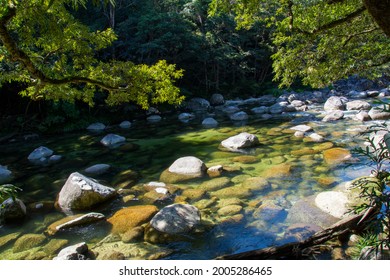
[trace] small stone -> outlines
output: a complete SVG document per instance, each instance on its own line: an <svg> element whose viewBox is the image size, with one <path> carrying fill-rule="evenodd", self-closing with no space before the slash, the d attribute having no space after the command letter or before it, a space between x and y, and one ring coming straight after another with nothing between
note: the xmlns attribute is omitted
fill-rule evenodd
<svg viewBox="0 0 390 280"><path fill-rule="evenodd" d="M119 124L120 128L125 129L129 129L132 125L130 121L123 121Z"/></svg>
<svg viewBox="0 0 390 280"><path fill-rule="evenodd" d="M162 117L161 119L161 116L157 115L152 115L148 117L147 116L147 121L153 123L161 121Z"/></svg>
<svg viewBox="0 0 390 280"><path fill-rule="evenodd" d="M313 128L307 125L298 125L293 127L292 127L289 129L296 131L304 132L308 132L313 130Z"/></svg>
<svg viewBox="0 0 390 280"><path fill-rule="evenodd" d="M102 123L96 122L98 123L93 123L88 126L87 129L87 130L94 131L101 131L105 129L107 127Z"/></svg>
<svg viewBox="0 0 390 280"><path fill-rule="evenodd" d="M223 216L232 216L236 214L238 214L242 211L243 207L239 205L228 205L221 208L217 211L218 215Z"/></svg>
<svg viewBox="0 0 390 280"><path fill-rule="evenodd" d="M339 110L336 110L328 112L326 116L322 119L323 122L327 122L336 121L341 119L344 118L344 114L343 111Z"/></svg>
<svg viewBox="0 0 390 280"><path fill-rule="evenodd" d="M210 118L206 118L202 121L202 125L206 127L217 127L218 125L218 120L217 122L214 118L208 117Z"/></svg>
<svg viewBox="0 0 390 280"><path fill-rule="evenodd" d="M91 174L100 175L106 173L112 167L108 164L96 164L94 165L89 167L84 170L87 173Z"/></svg>
<svg viewBox="0 0 390 280"><path fill-rule="evenodd" d="M235 113L230 116L230 119L234 121L244 121L249 119L247 118L249 118L247 113L242 111Z"/></svg>
<svg viewBox="0 0 390 280"><path fill-rule="evenodd" d="M107 147L114 146L114 145L122 143L126 141L126 138L122 136L114 134L109 134L102 138L100 142L100 143Z"/></svg>

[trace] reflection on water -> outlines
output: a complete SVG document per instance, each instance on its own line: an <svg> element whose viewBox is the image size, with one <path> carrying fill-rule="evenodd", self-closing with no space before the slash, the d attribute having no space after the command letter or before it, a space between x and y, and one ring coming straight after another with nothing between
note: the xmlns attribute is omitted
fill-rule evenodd
<svg viewBox="0 0 390 280"><path fill-rule="evenodd" d="M186 124L170 119L163 119L160 123L152 124L141 121L135 122L130 129L113 128L103 133L95 134L89 132L54 136L27 142L7 144L0 147L1 163L11 169L15 178L12 183L23 189L21 199L30 207L28 219L20 225L9 225L0 227L0 236L15 233L45 234L47 226L65 216L53 207L56 197L68 176L75 171L85 174L84 169L95 164L103 163L112 165L108 173L91 176L103 184L124 190L118 198L93 210L104 214L108 217L121 208L134 205L153 203L160 208L175 201L185 201L198 207L202 216L202 227L192 234L179 240L171 240L163 244L148 244L142 241L131 244L133 252L127 254L128 258L146 258L162 249L167 253L161 257L173 259L211 259L220 255L241 252L282 243L285 229L289 226L285 221L289 209L300 199L325 190L330 190L340 183L366 174L362 163L330 165L324 159L323 151L333 147L349 149L361 141L351 127L360 126L348 120L336 123L306 122L325 138L324 142L316 143L307 138L294 137L294 131L288 130L298 122L255 120L244 125L220 122L220 127L207 129L200 126L197 119ZM198 190L201 184L212 184L213 178L205 178L174 185L176 195L165 201L155 201L144 198L146 191L142 184L152 181L158 181L161 173L177 158L190 155L198 157L208 166L223 165L227 171L222 174L225 185L212 188L198 195L183 198L182 191L190 189ZM0 259L34 258L41 246L46 246L53 239L70 245L80 241L86 241L91 248L109 236L110 229L105 222L99 222L91 225L73 228L52 237L46 236L46 241L28 254L14 253L12 241L0 246ZM220 148L220 141L242 132L254 133L259 139L261 145L245 154L226 152ZM43 165L33 165L27 159L28 154L38 146L46 146L63 157L59 162ZM104 147L100 141L106 133L115 133L127 138L125 144L115 148ZM249 187L245 192L242 183L253 177L265 177L269 183L266 188ZM265 210L258 207L262 205L268 205ZM39 258L52 257L49 253ZM38 205L33 211L30 205Z"/></svg>

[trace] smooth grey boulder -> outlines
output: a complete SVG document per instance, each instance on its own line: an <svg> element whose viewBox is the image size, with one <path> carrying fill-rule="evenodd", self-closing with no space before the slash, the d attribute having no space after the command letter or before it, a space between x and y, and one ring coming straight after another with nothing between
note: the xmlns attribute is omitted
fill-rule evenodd
<svg viewBox="0 0 390 280"><path fill-rule="evenodd" d="M349 110L365 110L367 111L371 109L373 107L368 102L361 100L352 100L354 101L347 102L346 105L346 109Z"/></svg>
<svg viewBox="0 0 390 280"><path fill-rule="evenodd" d="M109 164L96 164L89 167L84 170L86 173L98 175L106 173L111 167Z"/></svg>
<svg viewBox="0 0 390 280"><path fill-rule="evenodd" d="M214 118L208 117L210 118L206 118L202 121L202 125L206 127L217 127L218 125L218 120L217 122Z"/></svg>
<svg viewBox="0 0 390 280"><path fill-rule="evenodd" d="M341 119L344 118L344 112L340 110L335 110L333 111L329 111L326 115L322 120L323 122L327 122L336 121Z"/></svg>
<svg viewBox="0 0 390 280"><path fill-rule="evenodd" d="M168 169L169 172L177 174L186 175L202 175L206 172L207 168L203 161L198 158L192 156L188 156L186 157L182 157L176 160Z"/></svg>
<svg viewBox="0 0 390 280"><path fill-rule="evenodd" d="M186 103L186 108L191 111L193 112L200 111L207 111L210 107L210 102L207 100L203 98L196 97L191 99L187 102Z"/></svg>
<svg viewBox="0 0 390 280"><path fill-rule="evenodd" d="M125 129L129 129L131 126L132 125L130 121L123 121L119 124L120 128Z"/></svg>
<svg viewBox="0 0 390 280"><path fill-rule="evenodd" d="M165 207L158 212L152 219L149 224L155 229L161 232L171 234L180 234L189 232L200 223L201 219L200 213L198 209L194 206L186 204L174 204Z"/></svg>
<svg viewBox="0 0 390 280"><path fill-rule="evenodd" d="M157 115L152 115L148 117L147 116L147 121L153 123L161 121L162 117L161 119L161 116Z"/></svg>
<svg viewBox="0 0 390 280"><path fill-rule="evenodd" d="M346 106L347 99L344 97L334 96L332 96L328 98L324 105L324 110L326 111L341 110L345 110Z"/></svg>
<svg viewBox="0 0 390 280"><path fill-rule="evenodd" d="M230 119L234 121L243 121L248 120L248 115L247 113L243 111L240 111L235 113L230 116Z"/></svg>
<svg viewBox="0 0 390 280"><path fill-rule="evenodd" d="M28 159L29 160L34 162L39 161L43 161L47 159L51 156L52 156L54 152L50 149L46 147L42 146L39 147L34 150L34 151L29 154Z"/></svg>
<svg viewBox="0 0 390 280"><path fill-rule="evenodd" d="M7 183L10 181L11 181L12 177L12 172L5 166L0 165L0 184Z"/></svg>
<svg viewBox="0 0 390 280"><path fill-rule="evenodd" d="M105 129L106 127L103 123L97 122L95 123L90 124L87 128L87 130L92 131L101 131Z"/></svg>
<svg viewBox="0 0 390 280"><path fill-rule="evenodd" d="M189 122L187 121L191 120L195 118L195 115L191 113L182 113L178 115L178 119L183 122Z"/></svg>
<svg viewBox="0 0 390 280"><path fill-rule="evenodd" d="M390 119L390 112L388 112L384 111L384 109L380 107L373 107L368 113L371 119L374 120L385 120Z"/></svg>
<svg viewBox="0 0 390 280"><path fill-rule="evenodd" d="M122 136L114 134L107 134L106 136L101 139L100 143L107 147L113 146L124 142L126 141L126 138Z"/></svg>
<svg viewBox="0 0 390 280"><path fill-rule="evenodd" d="M77 172L73 172L68 178L61 190L58 196L57 203L58 207L64 211L77 210L85 210L90 209L94 206L101 203L111 199L116 195L116 190L110 187L105 186Z"/></svg>
<svg viewBox="0 0 390 280"><path fill-rule="evenodd" d="M215 106L223 105L225 103L224 96L221 94L214 93L216 94L212 94L212 96L210 98L210 105Z"/></svg>
<svg viewBox="0 0 390 280"><path fill-rule="evenodd" d="M229 138L222 141L221 144L224 147L230 150L235 150L254 147L258 145L259 143L258 137L254 135L246 132L244 132L237 135L230 137Z"/></svg>

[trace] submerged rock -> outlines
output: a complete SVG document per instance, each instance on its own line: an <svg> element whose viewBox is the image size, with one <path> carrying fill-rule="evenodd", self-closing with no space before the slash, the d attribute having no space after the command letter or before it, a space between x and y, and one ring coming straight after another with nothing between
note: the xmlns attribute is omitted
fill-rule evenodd
<svg viewBox="0 0 390 280"><path fill-rule="evenodd" d="M16 253L28 250L38 246L45 242L46 238L46 236L42 234L35 234L29 233L31 234L25 234L18 238L14 244L13 247L13 253Z"/></svg>
<svg viewBox="0 0 390 280"><path fill-rule="evenodd" d="M348 204L349 200L347 194L346 194L342 192L332 191L328 191L326 192L322 192L317 195L315 199L315 202L316 206L326 213L327 213L339 219L341 219L348 215L347 214L349 210Z"/></svg>
<svg viewBox="0 0 390 280"><path fill-rule="evenodd" d="M137 206L132 206L125 208L121 209L115 213L112 217L106 221L112 225L112 233L117 234L122 234L130 230L150 221L154 215L158 212L158 208L153 205L139 205Z"/></svg>
<svg viewBox="0 0 390 280"><path fill-rule="evenodd" d="M178 234L187 233L191 231L195 227L199 224L201 219L199 210L194 206L186 204L174 204L165 207L158 212L152 219L149 224L155 229L161 232L169 234Z"/></svg>
<svg viewBox="0 0 390 280"><path fill-rule="evenodd" d="M115 189L103 185L77 172L70 175L61 190L58 196L57 204L63 211L76 210L84 210L89 209L98 204L106 201L112 198L116 195Z"/></svg>
<svg viewBox="0 0 390 280"><path fill-rule="evenodd" d="M161 116L157 115L152 115L148 117L147 116L147 121L152 123L161 121L162 117L161 119Z"/></svg>
<svg viewBox="0 0 390 280"><path fill-rule="evenodd" d="M336 121L341 119L344 118L344 114L343 111L339 110L335 110L327 113L326 116L321 120L324 122Z"/></svg>
<svg viewBox="0 0 390 280"><path fill-rule="evenodd" d="M75 215L76 216L69 216L62 219L48 226L47 233L50 235L54 235L58 232L63 230L82 225L90 224L105 219L105 218L104 214L91 212L91 213Z"/></svg>
<svg viewBox="0 0 390 280"><path fill-rule="evenodd" d="M249 119L247 118L249 118L247 113L242 111L238 111L240 112L235 113L230 116L230 119L234 121L244 121Z"/></svg>
<svg viewBox="0 0 390 280"><path fill-rule="evenodd" d="M342 148L333 148L323 151L323 154L325 162L330 165L338 164L344 162L348 160L352 157L351 153L347 150Z"/></svg>

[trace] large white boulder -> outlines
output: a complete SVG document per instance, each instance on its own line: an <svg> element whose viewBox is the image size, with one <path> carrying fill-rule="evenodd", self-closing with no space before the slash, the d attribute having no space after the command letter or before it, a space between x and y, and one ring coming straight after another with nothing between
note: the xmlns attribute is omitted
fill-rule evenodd
<svg viewBox="0 0 390 280"><path fill-rule="evenodd" d="M244 132L237 135L230 137L229 138L222 141L221 144L224 147L230 150L234 150L248 148L257 146L259 143L258 137L254 135L246 132Z"/></svg>
<svg viewBox="0 0 390 280"><path fill-rule="evenodd" d="M110 187L105 186L77 172L73 172L68 178L61 190L58 196L57 203L58 207L64 211L77 210L85 210L90 209L94 206L98 204L106 201L112 198L116 195L116 190Z"/></svg>
<svg viewBox="0 0 390 280"><path fill-rule="evenodd" d="M202 160L193 156L186 156L188 157L183 157L178 159L170 166L168 170L169 172L184 175L193 175L202 174L208 169L205 165Z"/></svg>

